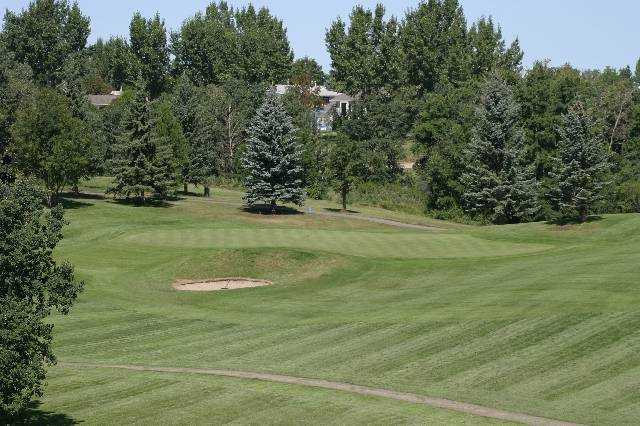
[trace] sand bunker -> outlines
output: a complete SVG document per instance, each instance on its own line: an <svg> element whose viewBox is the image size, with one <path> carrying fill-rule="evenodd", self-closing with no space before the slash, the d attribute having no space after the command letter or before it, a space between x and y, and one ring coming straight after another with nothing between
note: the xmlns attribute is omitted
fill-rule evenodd
<svg viewBox="0 0 640 426"><path fill-rule="evenodd" d="M265 280L260 280L248 278L220 278L222 279L204 280L178 280L173 284L173 288L179 291L192 291L199 292L218 291L240 289L267 286L272 285L272 282Z"/></svg>

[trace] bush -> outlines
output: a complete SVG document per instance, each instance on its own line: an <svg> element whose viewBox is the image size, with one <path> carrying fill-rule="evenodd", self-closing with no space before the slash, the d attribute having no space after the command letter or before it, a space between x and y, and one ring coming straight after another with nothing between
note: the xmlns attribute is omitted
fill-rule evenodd
<svg viewBox="0 0 640 426"><path fill-rule="evenodd" d="M640 181L636 180L623 183L618 190L618 194L619 204L621 212L626 213L640 213Z"/></svg>
<svg viewBox="0 0 640 426"><path fill-rule="evenodd" d="M427 200L427 195L411 177L406 177L399 182L385 183L363 182L355 186L349 195L350 203L355 203L363 205L385 208L385 209L414 214L424 214ZM331 193L329 198L333 201L340 202L339 197L336 193Z"/></svg>

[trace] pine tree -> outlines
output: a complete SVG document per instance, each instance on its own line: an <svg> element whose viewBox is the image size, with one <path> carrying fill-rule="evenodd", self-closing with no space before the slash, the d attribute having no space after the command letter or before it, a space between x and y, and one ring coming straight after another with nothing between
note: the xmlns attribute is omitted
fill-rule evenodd
<svg viewBox="0 0 640 426"><path fill-rule="evenodd" d="M243 160L243 165L247 172L245 184L247 191L245 197L246 202L252 206L262 202L269 204L272 213L275 209L278 201L289 202L300 205L304 202L305 196L302 177L303 169L302 152L298 142L294 137L294 129L290 118L286 113L281 100L271 91L257 113L249 130L249 138Z"/></svg>
<svg viewBox="0 0 640 426"><path fill-rule="evenodd" d="M610 169L608 155L603 141L599 140L594 131L594 121L581 102L576 102L563 118L563 125L560 129L561 138L558 150L558 156L555 160L555 165L551 175L553 186L548 195L553 208L563 219L576 218L582 222L586 221L595 204L603 198L607 175Z"/></svg>
<svg viewBox="0 0 640 426"><path fill-rule="evenodd" d="M154 193L163 199L176 182L177 177L175 161L173 161L173 148L168 138L155 132L155 123L152 119L149 102L144 88L145 84L141 77L138 77L135 90L124 126L124 131L115 148L113 167L115 181L109 192L129 198L133 195L140 201L144 201L147 193Z"/></svg>
<svg viewBox="0 0 640 426"><path fill-rule="evenodd" d="M522 131L517 126L518 106L508 85L496 75L490 77L485 86L480 107L477 112L477 122L471 142L466 151L467 167L461 179L465 188L463 199L466 210L470 213L481 216L495 223L510 223L522 221L531 218L539 209L537 198L537 185L531 168L523 163L524 153Z"/></svg>

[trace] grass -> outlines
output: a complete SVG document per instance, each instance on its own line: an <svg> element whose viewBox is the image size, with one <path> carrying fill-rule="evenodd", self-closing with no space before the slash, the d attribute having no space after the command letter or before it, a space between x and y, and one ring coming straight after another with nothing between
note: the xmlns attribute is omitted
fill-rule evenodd
<svg viewBox="0 0 640 426"><path fill-rule="evenodd" d="M448 224L419 217L408 217L414 223L438 224L442 229L431 231L395 228L359 220L305 214L274 216L251 214L240 209L240 194L232 191L214 191L214 202L191 196L162 207L136 207L107 200L82 198L67 202L70 225L56 255L75 263L78 276L86 281L86 291L69 317L56 317L56 351L61 361L230 369L269 372L347 382L447 398L582 423L630 424L640 417L640 215L613 215L582 225L558 226L544 223L482 228ZM414 405L292 386L187 375L140 373L54 367L40 412L89 423L155 423L164 418L170 423L481 423L483 419ZM171 290L173 279L243 276L273 280L275 286L219 293L187 293ZM360 213L402 220L406 215L355 206ZM313 210L330 206L314 201Z"/></svg>

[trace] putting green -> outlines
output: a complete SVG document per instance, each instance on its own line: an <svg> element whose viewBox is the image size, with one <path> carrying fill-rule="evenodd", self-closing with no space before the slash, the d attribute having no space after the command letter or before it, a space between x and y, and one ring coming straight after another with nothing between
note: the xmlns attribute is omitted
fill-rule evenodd
<svg viewBox="0 0 640 426"><path fill-rule="evenodd" d="M155 246L183 248L210 248L214 249L227 248L233 249L250 248L286 248L329 252L362 257L406 259L492 257L530 253L542 251L551 247L550 245L518 243L488 240L465 234L440 233L424 231L412 232L376 232L286 229L262 228L264 229L177 229L145 231L122 237L129 243Z"/></svg>

